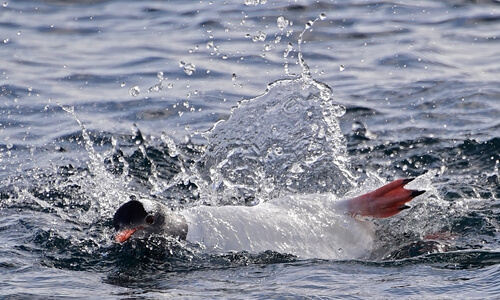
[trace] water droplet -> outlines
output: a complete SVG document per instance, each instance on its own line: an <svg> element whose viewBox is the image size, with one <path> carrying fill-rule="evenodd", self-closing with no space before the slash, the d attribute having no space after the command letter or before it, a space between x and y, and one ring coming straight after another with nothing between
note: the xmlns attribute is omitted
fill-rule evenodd
<svg viewBox="0 0 500 300"><path fill-rule="evenodd" d="M161 71L160 70L157 74L157 78L160 80L163 80L164 73Z"/></svg>
<svg viewBox="0 0 500 300"><path fill-rule="evenodd" d="M320 20L325 20L326 18L326 13L321 13L319 16Z"/></svg>
<svg viewBox="0 0 500 300"><path fill-rule="evenodd" d="M8 2L4 2L3 5L3 7L7 7L8 6Z"/></svg>
<svg viewBox="0 0 500 300"><path fill-rule="evenodd" d="M339 68L339 69L341 72L345 70L345 66L344 65L340 65Z"/></svg>
<svg viewBox="0 0 500 300"><path fill-rule="evenodd" d="M284 53L284 58L287 58L289 54L293 49L293 45L290 41L287 45L287 48Z"/></svg>
<svg viewBox="0 0 500 300"><path fill-rule="evenodd" d="M9 38L7 38L2 41L6 44L9 42Z"/></svg>
<svg viewBox="0 0 500 300"><path fill-rule="evenodd" d="M140 94L140 90L139 86L135 85L137 86L134 86L129 89L129 93L131 96L136 97Z"/></svg>
<svg viewBox="0 0 500 300"><path fill-rule="evenodd" d="M237 77L237 76L234 72L232 75L232 81L236 81Z"/></svg>
<svg viewBox="0 0 500 300"><path fill-rule="evenodd" d="M303 173L304 171L304 170L299 163L295 162L296 163L293 163L291 168L290 171L292 173Z"/></svg>
<svg viewBox="0 0 500 300"><path fill-rule="evenodd" d="M125 87L126 85L125 81L124 83L123 81L120 85L120 87Z"/></svg>
<svg viewBox="0 0 500 300"><path fill-rule="evenodd" d="M324 89L320 91L320 96L322 100L326 101L330 100L331 96L332 97L331 93L328 89Z"/></svg>
<svg viewBox="0 0 500 300"><path fill-rule="evenodd" d="M190 63L186 63L182 61L181 62L180 67L183 67L184 71L187 75L191 75L195 72L196 68L194 64Z"/></svg>
<svg viewBox="0 0 500 300"><path fill-rule="evenodd" d="M261 41L259 42L265 41L266 37L266 33L265 33L261 31L257 31L257 35L252 37L252 41L254 42L258 42Z"/></svg>
<svg viewBox="0 0 500 300"><path fill-rule="evenodd" d="M167 88L170 89L174 88L173 87L173 85L174 84L171 83L167 84Z"/></svg>
<svg viewBox="0 0 500 300"><path fill-rule="evenodd" d="M214 44L214 42L212 41L207 42L207 46L206 44L207 49L213 48Z"/></svg>
<svg viewBox="0 0 500 300"><path fill-rule="evenodd" d="M223 55L222 58L224 60L225 60L229 57L227 55Z"/></svg>
<svg viewBox="0 0 500 300"><path fill-rule="evenodd" d="M283 155L284 151L283 153L283 148L281 147L277 147L274 149L274 153L279 156Z"/></svg>
<svg viewBox="0 0 500 300"><path fill-rule="evenodd" d="M281 16L279 17L278 17L277 21L277 25L280 30L282 30L289 26L289 21L287 20L282 16Z"/></svg>
<svg viewBox="0 0 500 300"><path fill-rule="evenodd" d="M246 0L244 1L245 5L250 6L255 6L259 4L260 2L260 0Z"/></svg>
<svg viewBox="0 0 500 300"><path fill-rule="evenodd" d="M18 31L18 35L21 35L21 31Z"/></svg>
<svg viewBox="0 0 500 300"><path fill-rule="evenodd" d="M163 83L161 82L149 88L148 92L160 92L163 88Z"/></svg>

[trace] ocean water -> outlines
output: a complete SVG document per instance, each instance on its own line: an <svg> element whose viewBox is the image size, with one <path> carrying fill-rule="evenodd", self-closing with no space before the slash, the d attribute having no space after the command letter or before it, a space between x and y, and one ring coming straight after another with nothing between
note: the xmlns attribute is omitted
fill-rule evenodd
<svg viewBox="0 0 500 300"><path fill-rule="evenodd" d="M176 1L6 0L0 9L0 297L7 299L34 299L87 298L104 299L218 298L241 299L300 298L413 299L497 299L500 293L499 189L500 132L500 1L461 1ZM428 192L411 203L412 208L392 218L377 221L377 247L369 257L342 260L302 259L286 253L264 252L209 253L191 246L171 245L160 238L121 245L113 243L112 214L130 196L154 198L178 210L199 205L252 205L285 195L331 193L340 198L364 192L396 178L417 177L413 185Z"/></svg>

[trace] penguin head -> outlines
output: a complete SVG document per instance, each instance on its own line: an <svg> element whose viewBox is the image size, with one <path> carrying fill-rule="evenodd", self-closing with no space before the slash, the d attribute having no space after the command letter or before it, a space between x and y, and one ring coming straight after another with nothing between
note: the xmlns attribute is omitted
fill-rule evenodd
<svg viewBox="0 0 500 300"><path fill-rule="evenodd" d="M187 232L187 225L183 217L175 214L171 212L160 203L145 199L128 201L118 208L113 217L113 223L114 227L117 232L115 236L115 241L121 243L125 242L131 238L143 239L147 238L152 234L157 234L175 237L181 239L185 239Z"/></svg>

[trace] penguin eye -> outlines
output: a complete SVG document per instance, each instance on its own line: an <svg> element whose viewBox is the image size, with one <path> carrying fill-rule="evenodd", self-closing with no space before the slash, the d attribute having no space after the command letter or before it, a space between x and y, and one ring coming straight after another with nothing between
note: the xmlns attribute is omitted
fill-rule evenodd
<svg viewBox="0 0 500 300"><path fill-rule="evenodd" d="M152 225L153 225L155 221L155 217L151 215L147 215L149 216L146 216L145 221L147 224Z"/></svg>

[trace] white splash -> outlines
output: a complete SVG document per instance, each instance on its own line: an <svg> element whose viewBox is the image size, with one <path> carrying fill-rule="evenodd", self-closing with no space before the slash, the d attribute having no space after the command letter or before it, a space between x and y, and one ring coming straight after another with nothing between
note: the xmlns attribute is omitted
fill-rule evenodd
<svg viewBox="0 0 500 300"><path fill-rule="evenodd" d="M330 195L305 195L301 196L289 196L256 205L252 207L236 206L211 207L205 206L193 207L183 212L189 227L187 241L198 243L208 251L220 253L231 251L248 251L252 253L257 253L269 250L296 255L301 258L340 259L352 259L366 257L372 249L374 240L374 231L372 222L359 221L347 216L334 197Z"/></svg>

